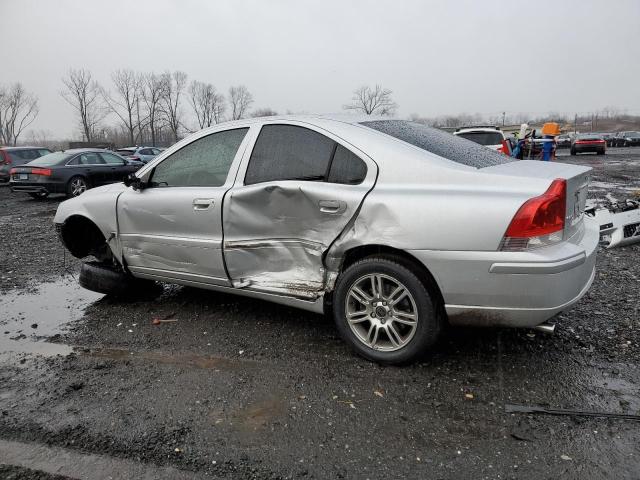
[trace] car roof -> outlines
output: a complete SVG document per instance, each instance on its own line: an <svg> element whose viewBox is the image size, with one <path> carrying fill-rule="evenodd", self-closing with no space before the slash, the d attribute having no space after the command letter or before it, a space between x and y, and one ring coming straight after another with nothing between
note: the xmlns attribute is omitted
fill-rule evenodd
<svg viewBox="0 0 640 480"><path fill-rule="evenodd" d="M108 150L104 149L92 148L79 148L75 149L69 149L62 151L62 153L69 154L90 153L94 152L97 153L113 153Z"/></svg>
<svg viewBox="0 0 640 480"><path fill-rule="evenodd" d="M41 149L45 149L50 150L46 147L26 146L0 146L0 149L8 151L9 150L15 151L20 150Z"/></svg>

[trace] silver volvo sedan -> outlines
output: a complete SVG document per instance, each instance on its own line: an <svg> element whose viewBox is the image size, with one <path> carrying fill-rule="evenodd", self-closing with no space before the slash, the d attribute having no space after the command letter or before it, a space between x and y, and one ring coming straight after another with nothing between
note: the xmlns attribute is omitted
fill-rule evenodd
<svg viewBox="0 0 640 480"><path fill-rule="evenodd" d="M584 212L590 168L551 162L516 161L467 140L415 123L394 119L288 116L252 119L222 124L199 132L174 145L122 183L92 189L61 204L54 219L64 246L77 258L96 257L83 265L79 281L85 288L116 295L140 291L156 280L260 298L316 312L331 312L342 337L360 354L379 363L398 364L414 360L433 345L446 323L483 326L544 327L548 319L581 299L594 279L598 227Z"/></svg>

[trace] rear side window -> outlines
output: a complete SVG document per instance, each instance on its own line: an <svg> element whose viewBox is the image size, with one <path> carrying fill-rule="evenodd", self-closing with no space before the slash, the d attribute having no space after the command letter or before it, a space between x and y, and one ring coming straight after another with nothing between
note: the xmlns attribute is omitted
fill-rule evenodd
<svg viewBox="0 0 640 480"><path fill-rule="evenodd" d="M172 154L155 167L151 180L152 186L161 187L194 186L221 186L225 183L232 162L249 128L240 128L211 134L196 140Z"/></svg>
<svg viewBox="0 0 640 480"><path fill-rule="evenodd" d="M262 127L251 156L245 179L246 185L277 180L311 180L324 181L335 146L335 142L321 134L306 128L290 125L267 125Z"/></svg>
<svg viewBox="0 0 640 480"><path fill-rule="evenodd" d="M79 164L84 165L102 165L106 163L102 159L98 153L94 152L83 153L83 154L79 155Z"/></svg>
<svg viewBox="0 0 640 480"><path fill-rule="evenodd" d="M338 145L335 152L327 181L332 183L349 184L353 185L361 183L365 178L367 170L366 164L357 156L342 146Z"/></svg>
<svg viewBox="0 0 640 480"><path fill-rule="evenodd" d="M107 164L116 165L122 165L124 164L124 160L122 158L112 154L108 153L101 153L100 155Z"/></svg>
<svg viewBox="0 0 640 480"><path fill-rule="evenodd" d="M362 125L384 133L441 157L460 164L477 168L482 168L507 163L513 161L510 157L475 143L460 139L449 133L414 122L398 120L363 121Z"/></svg>

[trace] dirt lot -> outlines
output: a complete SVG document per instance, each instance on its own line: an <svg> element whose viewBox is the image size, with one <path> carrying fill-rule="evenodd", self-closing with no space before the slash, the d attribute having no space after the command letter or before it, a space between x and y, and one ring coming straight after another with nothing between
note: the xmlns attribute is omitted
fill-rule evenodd
<svg viewBox="0 0 640 480"><path fill-rule="evenodd" d="M640 319L638 246L599 251L597 279L587 296L572 310L557 317L558 329L553 337L529 331L453 329L423 363L403 368L384 368L355 357L340 340L331 321L321 316L249 299L168 285L160 297L124 303L79 288L74 279L79 263L64 255L51 224L59 199L36 201L0 187L0 465L0 477L17 479L104 478L428 478L441 479L640 478L640 423L629 420L505 413L505 404L538 404L558 408L640 414ZM562 159L594 167L591 198L626 198L640 187L640 148L610 150L606 157L563 155ZM152 325L154 317L176 321Z"/></svg>

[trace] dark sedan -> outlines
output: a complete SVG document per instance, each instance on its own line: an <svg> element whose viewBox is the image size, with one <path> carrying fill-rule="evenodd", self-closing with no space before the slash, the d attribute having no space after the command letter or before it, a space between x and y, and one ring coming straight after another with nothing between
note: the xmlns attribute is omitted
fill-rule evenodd
<svg viewBox="0 0 640 480"><path fill-rule="evenodd" d="M10 183L12 191L27 193L35 198L45 198L51 193L63 193L70 197L78 196L90 188L106 184L120 182L129 174L138 170L143 164L137 161L132 161L105 150L93 149L73 149L67 151L48 154L19 167L12 168L10 172L11 176Z"/></svg>
<svg viewBox="0 0 640 480"><path fill-rule="evenodd" d="M570 152L572 156L581 153L596 153L599 155L604 155L606 151L606 142L601 136L592 134L583 134L577 136L573 141Z"/></svg>

